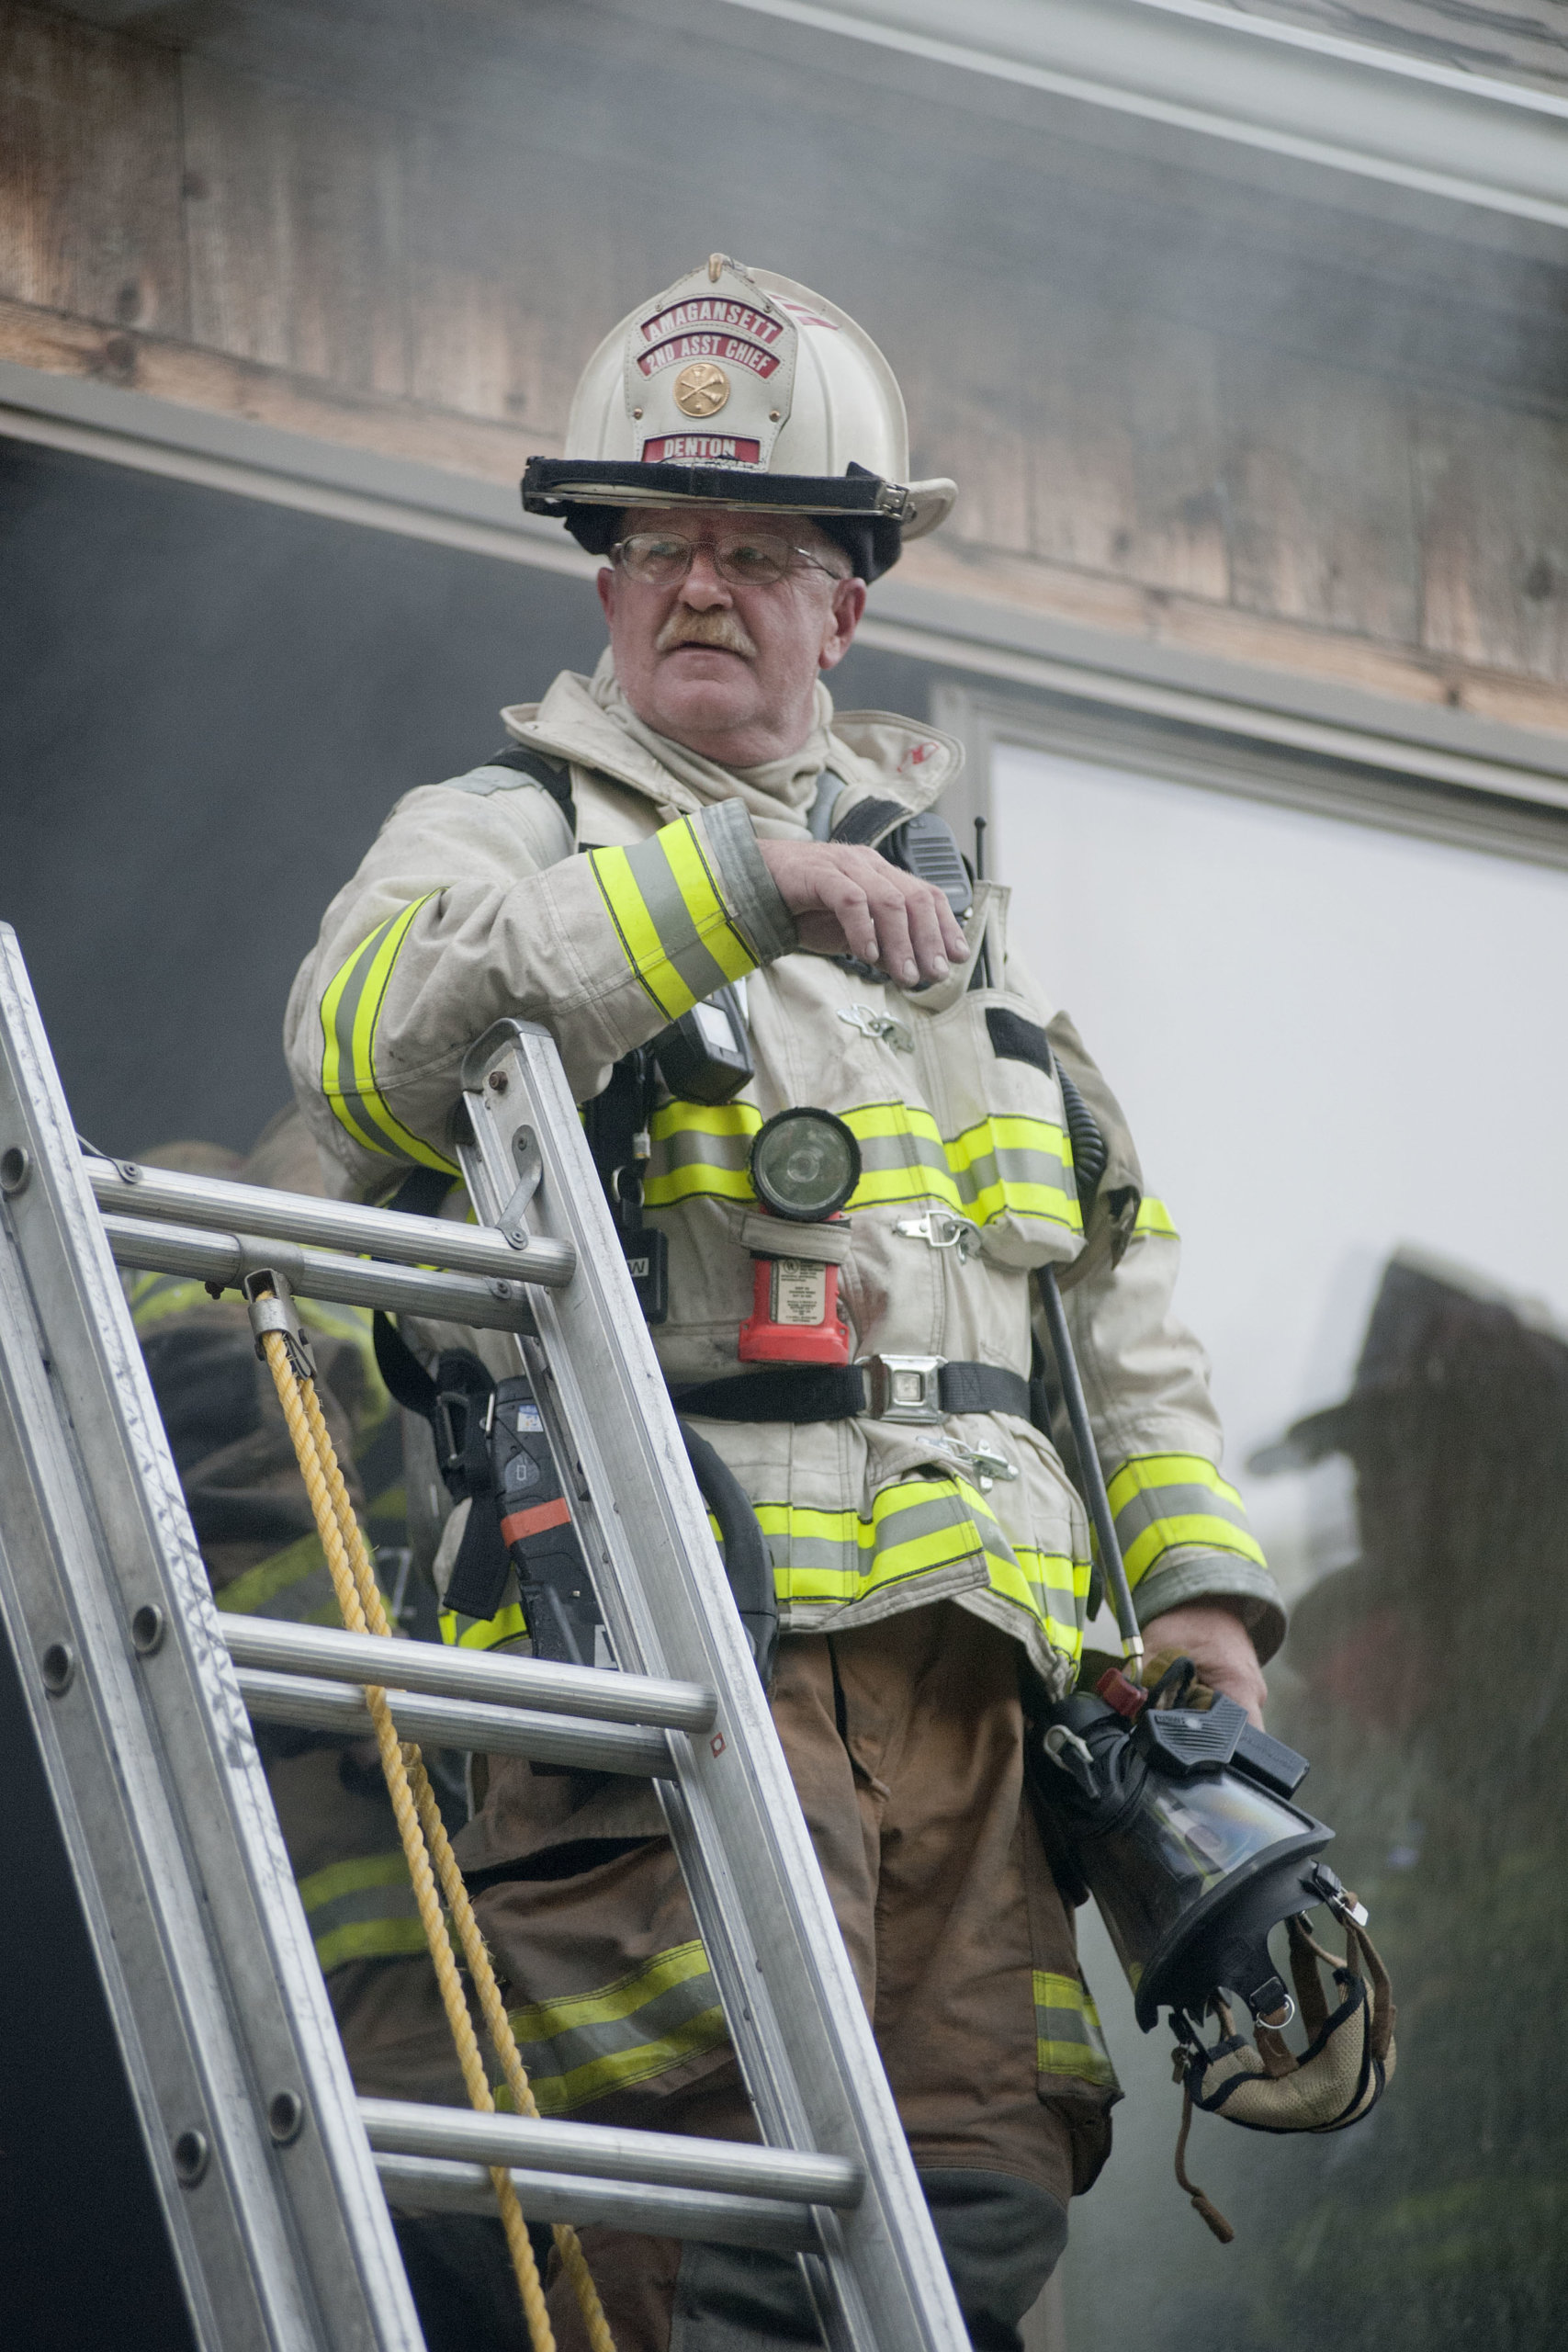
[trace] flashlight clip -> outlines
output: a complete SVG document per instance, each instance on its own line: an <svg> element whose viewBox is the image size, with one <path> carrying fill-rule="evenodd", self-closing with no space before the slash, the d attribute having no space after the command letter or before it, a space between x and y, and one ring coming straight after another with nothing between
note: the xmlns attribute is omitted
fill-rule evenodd
<svg viewBox="0 0 1568 2352"><path fill-rule="evenodd" d="M915 1050L915 1037L908 1026L893 1016L862 1004L838 1008L838 1018L870 1040L886 1042L896 1051L913 1054Z"/></svg>
<svg viewBox="0 0 1568 2352"><path fill-rule="evenodd" d="M924 1239L932 1250L955 1249L961 1263L965 1262L978 1250L980 1238L977 1228L968 1221L939 1207L919 1218L897 1220L896 1230L903 1237Z"/></svg>

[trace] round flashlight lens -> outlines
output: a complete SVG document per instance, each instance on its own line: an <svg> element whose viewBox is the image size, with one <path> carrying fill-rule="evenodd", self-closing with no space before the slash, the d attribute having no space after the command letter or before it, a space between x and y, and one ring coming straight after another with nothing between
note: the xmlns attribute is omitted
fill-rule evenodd
<svg viewBox="0 0 1568 2352"><path fill-rule="evenodd" d="M824 1220L843 1206L854 1190L861 1173L860 1151L852 1130L833 1114L808 1109L782 1113L767 1123L756 1137L751 1155L753 1182L760 1197L778 1216L801 1222Z"/></svg>

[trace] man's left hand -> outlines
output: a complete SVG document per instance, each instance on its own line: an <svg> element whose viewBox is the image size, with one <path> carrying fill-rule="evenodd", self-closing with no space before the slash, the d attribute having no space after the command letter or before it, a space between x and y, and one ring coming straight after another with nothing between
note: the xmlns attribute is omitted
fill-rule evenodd
<svg viewBox="0 0 1568 2352"><path fill-rule="evenodd" d="M1202 1682L1244 1705L1250 1721L1261 1730L1268 1690L1252 1639L1238 1615L1221 1603L1193 1603L1173 1609L1151 1620L1142 1630L1146 1656L1174 1649L1190 1657Z"/></svg>

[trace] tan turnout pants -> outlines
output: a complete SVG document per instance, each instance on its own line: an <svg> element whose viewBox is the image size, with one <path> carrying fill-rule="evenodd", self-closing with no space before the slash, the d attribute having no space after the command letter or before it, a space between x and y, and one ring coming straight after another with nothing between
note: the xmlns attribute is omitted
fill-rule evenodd
<svg viewBox="0 0 1568 2352"><path fill-rule="evenodd" d="M1108 2150L1113 2084L1096 2041L1078 2059L1046 2018L1043 1986L1079 1983L1073 1925L1049 1872L1021 1782L1021 1715L1014 1645L956 1604L944 1601L847 1634L789 1636L782 1642L773 1713L919 2169L973 2208L976 2175L1002 2237L985 2256L990 2292L1026 2310L1059 2253L1067 2199L1092 2180ZM696 1936L671 1849L662 1838L609 1848L610 1860L560 1876L511 1876L504 1864L483 1871L477 1909L515 2007L586 1991L585 1982L635 1982L655 1955ZM749 2321L733 2290L736 2267L761 2276L779 2257L728 2254L728 2317L700 2311L689 2285L695 2248L591 2227L582 2235L621 2352L707 2352L707 2346L815 2343L808 2319L762 2304ZM668 2070L570 2111L676 2131L755 2140L756 2131L727 2041L696 2052L674 2031ZM531 1849L515 1867L543 1872L592 1857L595 1802L571 1806L559 1779L529 1784L525 1765L492 1785L479 1844L491 1857L510 1841ZM586 2345L570 2290L558 2279L549 2301L562 2352ZM967 2313L972 2301L929 2179L928 2193ZM976 2343L1017 2343L1007 2315L976 2324Z"/></svg>

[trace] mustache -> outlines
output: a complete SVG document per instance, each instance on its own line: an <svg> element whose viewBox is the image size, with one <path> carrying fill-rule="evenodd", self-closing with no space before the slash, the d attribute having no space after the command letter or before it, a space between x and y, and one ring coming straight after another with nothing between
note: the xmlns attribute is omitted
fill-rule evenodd
<svg viewBox="0 0 1568 2352"><path fill-rule="evenodd" d="M734 609L694 610L678 605L671 613L655 639L655 650L664 654L688 643L728 650L746 658L755 658L758 647Z"/></svg>

